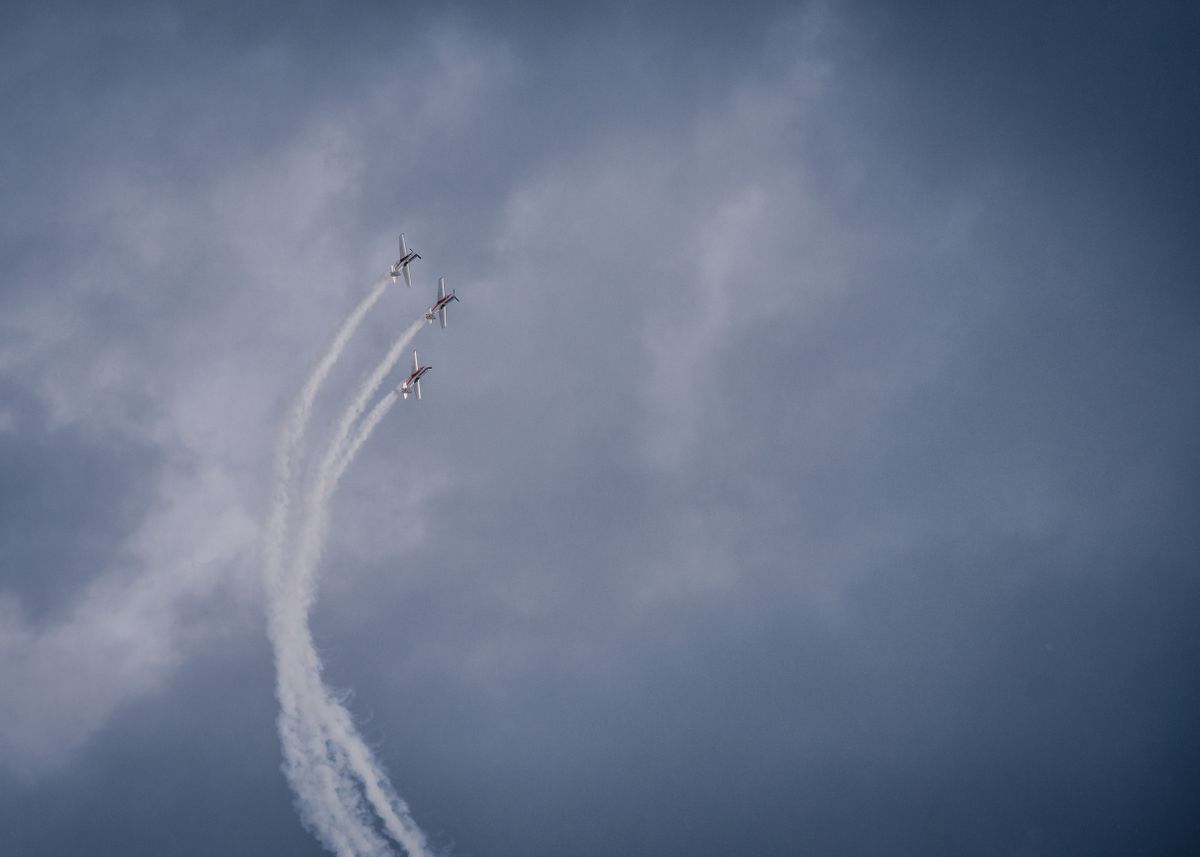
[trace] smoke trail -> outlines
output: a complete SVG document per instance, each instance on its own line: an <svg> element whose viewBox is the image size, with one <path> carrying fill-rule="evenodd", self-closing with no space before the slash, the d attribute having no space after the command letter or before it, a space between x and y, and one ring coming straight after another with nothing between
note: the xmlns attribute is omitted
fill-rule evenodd
<svg viewBox="0 0 1200 857"><path fill-rule="evenodd" d="M284 547L290 511L291 484L315 397L330 371L359 325L384 292L391 279L385 276L379 279L369 293L345 319L327 350L309 375L295 403L276 444L273 477L273 499L266 534L264 557L269 585L277 585L282 570Z"/></svg>
<svg viewBox="0 0 1200 857"><path fill-rule="evenodd" d="M355 421L414 336L424 324L424 319L416 321L399 337L385 357L364 381L355 398L345 410L318 468L306 499L305 515L288 590L289 604L306 631L307 616L315 597L315 578L328 526L328 508L338 482L355 455L396 398L390 394L371 413L347 449L347 439ZM424 836L416 825L406 804L398 795L372 753L359 736L348 713L319 680L320 662L306 632L294 638L297 648L289 650L311 665L306 674L299 677L312 680L302 685L296 700L307 706L307 712L318 718L318 725L330 747L338 757L340 774L351 775L360 784L371 807L389 834L412 855L424 855L428 852ZM361 810L357 803L346 808L356 814Z"/></svg>
<svg viewBox="0 0 1200 857"><path fill-rule="evenodd" d="M330 481L335 487L363 444L395 403L400 395L397 390L393 390L380 399L360 424L353 437L348 439L343 436L341 444L330 444ZM374 373L364 382L359 392L360 396L346 413L354 412L355 416L361 412L367 399L377 390L386 372L380 373L379 369L386 367L389 372L413 337L415 329L421 329L418 321L398 339ZM345 429L348 435L350 426Z"/></svg>
<svg viewBox="0 0 1200 857"><path fill-rule="evenodd" d="M415 857L426 855L424 837L412 822L407 810L382 776L371 754L354 731L347 712L332 697L320 678L321 666L307 625L309 598L284 579L284 557L291 507L291 491L315 397L358 326L385 290L389 280L383 277L345 320L327 350L308 377L279 436L275 449L273 499L265 534L264 561L269 603L268 626L276 657L277 693L281 707L278 723L285 761L284 770L306 825L338 857L386 855L392 851L376 831L358 788L360 784L392 835Z"/></svg>
<svg viewBox="0 0 1200 857"><path fill-rule="evenodd" d="M400 394L394 390L384 396L372 409L360 425L358 430L347 445L343 455L336 460L333 467L331 477L334 484L336 484L357 455L360 448L370 436L374 429L396 403Z"/></svg>
<svg viewBox="0 0 1200 857"><path fill-rule="evenodd" d="M321 725L324 718L320 712L313 710L314 700L319 705L326 693L316 677L316 666L302 667L305 652L316 655L309 638L303 643L289 646L288 650L300 655L291 665L291 671L306 673L280 679L278 693L281 705L279 728L285 759L284 771L296 795L298 807L306 827L317 835L325 846L341 857L359 857L363 855L388 855L392 852L385 841L376 833L353 779L347 775L342 755L330 743ZM300 618L294 633L309 637L304 621Z"/></svg>
<svg viewBox="0 0 1200 857"><path fill-rule="evenodd" d="M375 817L382 821L388 833L414 857L428 857L426 842L403 801L397 796L373 754L357 734L349 714L319 677L320 666L302 611L293 611L295 630L288 649L294 657L288 678L283 679L281 730L287 756L289 780L304 799L305 818L322 833L356 838L358 843L352 854L391 854L390 850L374 830Z"/></svg>
<svg viewBox="0 0 1200 857"><path fill-rule="evenodd" d="M426 324L422 318L413 323L399 336L385 356L361 385L353 401L344 411L317 471L307 496L304 523L301 533L301 542L296 554L293 584L297 586L304 599L306 609L311 606L314 595L313 583L325 540L328 522L328 507L338 480L350 463L347 459L342 466L338 465L354 423L359 417L369 401L395 366L416 334Z"/></svg>

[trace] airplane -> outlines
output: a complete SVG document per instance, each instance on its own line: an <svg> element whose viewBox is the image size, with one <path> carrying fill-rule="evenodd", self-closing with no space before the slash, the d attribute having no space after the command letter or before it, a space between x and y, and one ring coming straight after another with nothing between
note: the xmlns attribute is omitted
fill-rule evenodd
<svg viewBox="0 0 1200 857"><path fill-rule="evenodd" d="M418 360L416 351L414 349L413 354L413 370L408 377L402 384L395 388L395 392L399 392L404 399L408 398L410 392L415 392L416 399L421 400L421 394L420 379L432 367L428 366L421 366Z"/></svg>
<svg viewBox="0 0 1200 857"><path fill-rule="evenodd" d="M411 262L422 257L414 251L409 251L406 244L405 236L402 232L399 237L399 244L402 257L391 266L389 273L394 283L398 276L403 275L407 286L411 288L412 284L411 277L408 267Z"/></svg>
<svg viewBox="0 0 1200 857"><path fill-rule="evenodd" d="M425 317L430 324L434 320L435 316L440 316L441 326L447 328L447 307L449 302L458 300L453 290L448 296L445 290L445 277L439 277L438 292L438 298L434 305L432 305L426 313Z"/></svg>

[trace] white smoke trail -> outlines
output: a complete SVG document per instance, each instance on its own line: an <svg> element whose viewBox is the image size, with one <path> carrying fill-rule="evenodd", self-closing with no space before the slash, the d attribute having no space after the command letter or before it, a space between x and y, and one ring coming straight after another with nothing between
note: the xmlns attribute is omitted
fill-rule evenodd
<svg viewBox="0 0 1200 857"><path fill-rule="evenodd" d="M414 322L396 339L389 351L372 372L363 382L351 404L344 410L316 473L306 499L305 515L300 544L296 554L292 585L297 587L304 600L306 610L310 607L314 596L314 580L327 532L329 504L338 481L350 462L346 461L339 466L350 432L369 401L395 366L416 334L426 322L422 319Z"/></svg>
<svg viewBox="0 0 1200 857"><path fill-rule="evenodd" d="M391 279L385 276L375 283L372 289L345 319L326 352L318 362L307 379L284 426L275 448L273 499L266 533L264 557L269 586L277 585L282 571L284 548L290 510L291 485L316 394L352 336L366 315L382 295Z"/></svg>
<svg viewBox="0 0 1200 857"><path fill-rule="evenodd" d="M303 674L280 679L278 691L281 705L279 728L285 759L284 771L296 795L298 807L307 828L314 832L324 845L340 857L383 856L392 853L387 843L376 833L353 778L348 775L341 755L329 741L321 724L324 719L321 712L313 710L314 700L319 705L326 693L317 676L316 667L311 665ZM289 651L299 654L291 666L299 673L306 651L316 655L310 640L287 647ZM306 626L296 629L297 635L308 636L306 624L302 618L297 624Z"/></svg>
<svg viewBox="0 0 1200 857"><path fill-rule="evenodd" d="M370 436L378 424L398 401L400 394L394 390L387 394L377 403L363 420L354 436L347 445L343 454L336 460L332 472L332 482L336 484L357 455L360 448Z"/></svg>
<svg viewBox="0 0 1200 857"><path fill-rule="evenodd" d="M296 597L287 600L293 627L288 643L284 646L286 666L291 668L287 677L280 676L281 717L279 727L284 748L287 775L300 800L306 822L330 849L339 855L385 854L390 852L372 829L373 825L355 785L361 784L369 803L390 834L413 855L426 854L424 838L413 821L407 807L388 782L379 765L354 728L348 713L319 678L321 666L307 626L307 611ZM334 471L331 482L335 485L359 449L398 397L391 392L370 412Z"/></svg>
<svg viewBox="0 0 1200 857"><path fill-rule="evenodd" d="M354 423L414 336L424 324L423 319L414 323L399 337L385 357L364 381L355 398L345 410L318 468L306 497L305 515L292 574L289 579L288 599L293 611L305 622L315 596L316 574L328 526L328 508L339 480L370 433L390 407L377 405L347 448L347 440ZM298 643L304 643L296 653L314 666L308 673L317 680L302 686L307 710L318 718L322 733L342 762L341 773L352 775L362 787L372 809L390 835L415 857L428 854L425 837L413 820L406 803L398 795L372 753L359 736L348 713L319 680L320 662L307 634ZM389 394L380 405L394 401L396 396ZM358 814L358 804L348 808Z"/></svg>
<svg viewBox="0 0 1200 857"><path fill-rule="evenodd" d="M309 375L276 443L272 505L265 534L264 561L269 603L269 633L276 653L277 693L281 706L278 723L285 760L284 770L305 823L330 850L342 857L386 855L392 851L377 833L361 795L359 785L390 833L415 857L427 855L424 838L411 819L406 806L394 793L354 729L347 712L334 700L320 678L321 667L307 623L310 598L284 577L284 560L291 506L291 493L315 396L355 331L385 289L389 279L383 277L344 321L329 348Z"/></svg>

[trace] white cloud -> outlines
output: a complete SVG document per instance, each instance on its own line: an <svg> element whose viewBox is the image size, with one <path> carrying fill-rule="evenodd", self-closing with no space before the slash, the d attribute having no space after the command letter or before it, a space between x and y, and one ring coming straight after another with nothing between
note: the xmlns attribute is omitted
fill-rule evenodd
<svg viewBox="0 0 1200 857"><path fill-rule="evenodd" d="M296 236L317 233L334 199L352 182L353 165L339 160L340 138L319 122L300 138L287 141L227 181L186 198L128 176L98 175L80 190L94 212L79 214L91 227L89 239L120 249L103 255L83 253L50 288L33 288L15 310L13 327L22 333L6 347L5 375L47 405L51 426L73 425L102 442L109 435L132 438L155 455L144 467L159 467L155 498L145 518L122 540L119 567L91 569L92 584L44 621L32 621L12 595L5 598L0 683L23 691L5 694L0 721L0 762L28 775L61 763L126 701L160 687L190 650L224 626L210 615L218 597L253 606L259 598L256 537L264 501L274 423L291 378L303 371L308 358L296 342L319 343L328 322L306 307L314 303L336 311L354 267L337 258L328 243L296 244ZM106 302L122 311L96 317L91 311ZM301 275L314 277L304 287L305 301L296 298Z"/></svg>
<svg viewBox="0 0 1200 857"><path fill-rule="evenodd" d="M211 617L221 600L255 608L260 598L257 534L269 490L270 454L278 420L341 316L393 258L396 224L380 223L378 234L357 240L346 232L364 202L380 196L376 177L364 174L366 153L395 149L383 137L393 134L404 159L470 127L490 96L518 73L515 60L501 45L484 42L451 26L429 32L432 55L401 52L370 59L362 86L345 86L346 101L316 100L294 122L295 133L268 142L248 141L221 152L226 167L205 185L188 176L191 164L171 165L171 156L193 157L195 130L217 147L203 104L245 109L238 92L214 101L199 97L200 113L172 118L155 169L135 159L88 160L73 178L71 207L58 215L72 253L45 259L5 296L0 373L45 406L49 428L72 426L103 448L106 438L125 438L153 451L157 498L143 520L122 539L117 566L89 570L90 585L44 620L28 616L15 594L0 594L0 683L24 692L5 695L0 716L0 764L31 776L65 762L122 704L163 686L181 660L224 625ZM346 515L351 556L379 557L370 539L384 530L393 549L422 539L422 503L439 484L431 477L414 482L410 495L364 498L365 513ZM367 328L344 362L361 369L378 358L368 351L380 333ZM416 296L389 291L377 313L415 315ZM273 80L289 67L286 55L265 56ZM351 488L387 490L369 474L350 479ZM6 410L0 431L18 425ZM355 373L344 367L334 386ZM318 407L341 405L333 394ZM319 419L314 444L323 441Z"/></svg>
<svg viewBox="0 0 1200 857"><path fill-rule="evenodd" d="M30 621L13 597L0 599L0 679L9 690L0 699L0 762L18 773L30 776L62 764L76 748L88 740L124 701L160 687L191 644L213 632L192 625L188 612L209 603L235 570L246 574L257 528L224 474L170 473L159 488L168 494L125 544L128 566L107 571L81 593L67 613L43 626Z"/></svg>

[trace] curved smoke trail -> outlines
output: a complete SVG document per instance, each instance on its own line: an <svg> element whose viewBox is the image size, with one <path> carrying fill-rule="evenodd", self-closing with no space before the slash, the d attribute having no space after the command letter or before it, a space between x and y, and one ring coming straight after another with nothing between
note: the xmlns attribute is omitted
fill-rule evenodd
<svg viewBox="0 0 1200 857"><path fill-rule="evenodd" d="M307 826L338 855L385 855L392 851L375 830L380 821L389 836L414 857L429 855L424 836L373 754L356 731L349 714L321 679L321 665L307 622L314 596L316 572L327 528L329 503L340 477L386 409L373 409L365 434L360 428L347 455L343 449L356 419L423 323L415 322L402 336L363 384L354 400L345 410L306 494L305 515L290 574L285 578L277 568L271 593L270 628L276 651L280 710L279 727L285 758L284 771L297 796L297 802ZM295 466L299 444L288 450L288 438L302 438L313 397L321 379L306 389L293 412L294 425L284 434L278 459ZM277 532L285 536L291 477L288 471L276 483L288 489L277 494L284 524ZM281 539L273 556L281 559L284 553ZM321 365L336 359L335 346Z"/></svg>
<svg viewBox="0 0 1200 857"><path fill-rule="evenodd" d="M300 545L296 553L293 584L297 586L305 601L306 610L310 606L315 595L313 584L327 532L328 520L328 507L338 481L350 463L343 454L353 425L401 357L416 334L426 324L423 318L412 323L395 341L385 356L360 386L355 397L343 412L316 473L306 499L304 523L300 535Z"/></svg>
<svg viewBox="0 0 1200 857"><path fill-rule="evenodd" d="M373 429L391 406L374 408L347 449L348 438L355 422L415 335L424 326L424 319L415 322L398 338L384 358L362 384L355 398L344 411L307 494L304 521L289 583L293 609L307 630L307 617L315 597L316 575L328 528L328 509L339 480ZM308 634L296 641L303 644L296 652L304 662L314 665L307 677L316 683L309 685L310 713L317 718L327 740L342 756L343 764L340 768L359 782L372 809L390 835L414 857L428 853L425 837L413 820L407 805L395 791L379 763L358 734L348 713L319 679L320 662ZM348 809L358 813L359 805L355 804ZM390 394L383 401L394 401L395 396Z"/></svg>
<svg viewBox="0 0 1200 857"><path fill-rule="evenodd" d="M281 675L278 689L281 711L278 725L285 759L284 770L307 828L314 832L325 846L341 857L383 856L392 853L387 844L375 831L368 812L336 746L329 741L322 726L323 716L313 708L324 698L324 690L319 681L312 681L312 674L320 669L318 663L310 663L306 668L300 667L304 650L315 653L306 628L296 627L306 623L302 621L291 623L296 638L288 648L300 655L292 666L300 674L287 678Z"/></svg>
<svg viewBox="0 0 1200 857"><path fill-rule="evenodd" d="M277 586L282 570L290 507L291 487L315 396L347 344L366 315L382 295L390 281L390 277L381 277L363 300L356 306L343 322L326 352L312 370L299 395L276 443L273 476L273 498L266 534L264 556L268 583Z"/></svg>
<svg viewBox="0 0 1200 857"><path fill-rule="evenodd" d="M382 821L389 835L415 857L427 857L425 839L368 748L359 737L348 713L320 679L322 666L308 626L312 579L321 544L301 552L314 558L310 564L296 562L304 580L284 577L284 563L291 508L291 494L315 397L354 332L385 289L389 279L383 277L344 321L333 341L307 379L277 441L275 453L273 499L265 535L264 560L269 602L268 626L277 666L277 694L281 707L278 724L285 762L284 770L305 823L330 850L342 857L391 855L389 844L376 832L375 819ZM360 431L350 456L338 456L348 428L364 407L356 398L321 464L309 501L319 500L316 521L323 540L325 510L337 481L365 439ZM409 341L420 326L414 324L402 339ZM332 460L342 464L333 475ZM365 394L369 398L378 382Z"/></svg>
<svg viewBox="0 0 1200 857"><path fill-rule="evenodd" d="M357 455L360 448L370 436L374 429L396 403L400 394L394 390L383 397L363 420L358 430L348 444L343 455L336 460L332 474L332 480L336 484Z"/></svg>

